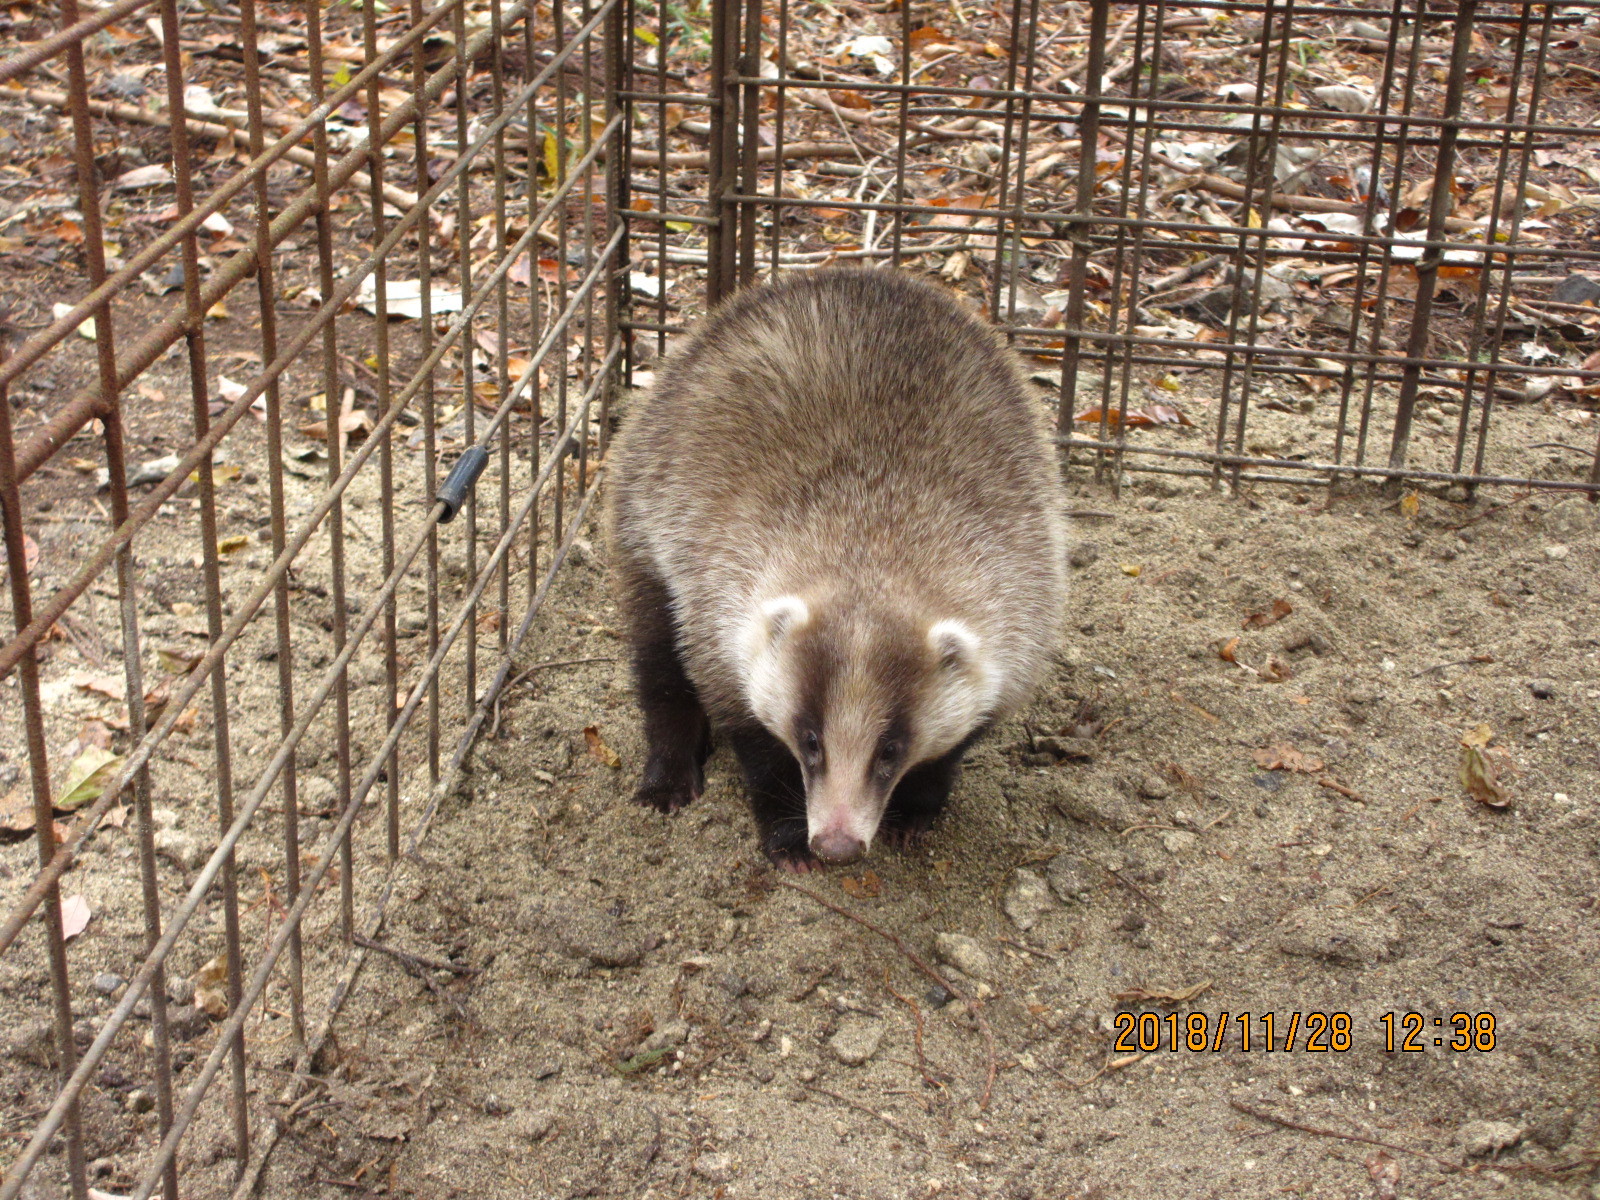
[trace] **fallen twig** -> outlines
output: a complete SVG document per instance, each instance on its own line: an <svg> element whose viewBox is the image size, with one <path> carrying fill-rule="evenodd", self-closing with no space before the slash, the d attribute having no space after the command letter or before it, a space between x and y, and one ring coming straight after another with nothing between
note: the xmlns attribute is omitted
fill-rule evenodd
<svg viewBox="0 0 1600 1200"><path fill-rule="evenodd" d="M1349 1133L1303 1124L1245 1104L1235 1099L1230 1099L1230 1105L1238 1111L1267 1122L1314 1135L1379 1146L1417 1157L1425 1158L1437 1164L1444 1170L1453 1172L1459 1169L1457 1165L1426 1151L1417 1150L1392 1142L1364 1135Z"/></svg>
<svg viewBox="0 0 1600 1200"><path fill-rule="evenodd" d="M987 1054L986 1078L984 1090L978 1101L979 1110L987 1110L998 1068L994 1033L982 1012L980 1003L955 987L905 943L903 939L866 918L824 897L811 889L781 875L777 877L779 883L809 897L819 904L875 933L893 944L912 965L950 994L964 1003L985 1038Z"/></svg>

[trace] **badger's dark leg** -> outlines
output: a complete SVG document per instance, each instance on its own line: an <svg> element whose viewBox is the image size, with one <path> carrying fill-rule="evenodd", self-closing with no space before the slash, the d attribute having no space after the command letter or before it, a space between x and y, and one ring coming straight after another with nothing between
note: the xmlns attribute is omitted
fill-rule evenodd
<svg viewBox="0 0 1600 1200"><path fill-rule="evenodd" d="M729 730L729 739L742 766L762 849L776 866L793 871L806 872L818 866L818 860L809 851L804 781L798 763L788 748L759 723L752 722Z"/></svg>
<svg viewBox="0 0 1600 1200"><path fill-rule="evenodd" d="M946 804L963 756L987 728L981 727L944 756L918 765L906 774L896 786L879 827L879 837L895 849L908 850L927 832Z"/></svg>
<svg viewBox="0 0 1600 1200"><path fill-rule="evenodd" d="M709 723L678 654L668 591L662 583L646 569L631 561L622 564L620 572L626 591L626 607L630 618L634 676L643 716L647 753L642 776L633 800L668 814L694 801L704 790L703 766L711 747Z"/></svg>

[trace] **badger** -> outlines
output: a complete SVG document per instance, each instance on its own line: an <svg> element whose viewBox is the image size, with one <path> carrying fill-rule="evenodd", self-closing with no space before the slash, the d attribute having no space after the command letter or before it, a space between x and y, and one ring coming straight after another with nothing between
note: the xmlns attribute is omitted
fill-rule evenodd
<svg viewBox="0 0 1600 1200"><path fill-rule="evenodd" d="M618 434L611 458L609 541L648 748L635 801L669 814L699 798L714 729L732 745L745 777L762 848L775 865L794 871L856 860L877 838L904 849L927 830L947 800L961 758L980 733L1026 701L1052 663L1065 600L1064 522L1053 450L1019 360L991 328L948 292L899 270L834 268L742 290L708 316L661 369L655 388Z"/></svg>

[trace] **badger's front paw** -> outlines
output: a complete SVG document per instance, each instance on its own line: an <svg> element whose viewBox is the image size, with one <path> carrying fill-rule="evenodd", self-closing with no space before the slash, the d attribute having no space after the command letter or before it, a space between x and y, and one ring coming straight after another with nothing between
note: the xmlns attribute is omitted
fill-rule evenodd
<svg viewBox="0 0 1600 1200"><path fill-rule="evenodd" d="M761 839L762 849L775 867L793 874L805 874L823 869L823 864L809 849L806 838L806 826L803 820L796 823L799 829L786 832L780 829L766 831Z"/></svg>
<svg viewBox="0 0 1600 1200"><path fill-rule="evenodd" d="M633 798L634 802L670 814L688 805L700 796L704 789L703 772L697 763L682 756L651 756L647 760L642 778Z"/></svg>

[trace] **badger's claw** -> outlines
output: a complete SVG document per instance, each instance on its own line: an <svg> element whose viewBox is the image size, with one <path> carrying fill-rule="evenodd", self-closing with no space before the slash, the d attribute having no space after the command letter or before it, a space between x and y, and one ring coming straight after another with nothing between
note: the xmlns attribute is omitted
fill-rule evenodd
<svg viewBox="0 0 1600 1200"><path fill-rule="evenodd" d="M641 781L633 797L634 802L667 814L673 813L698 799L704 789L704 774L698 764L690 760L675 761L651 756L647 760Z"/></svg>
<svg viewBox="0 0 1600 1200"><path fill-rule="evenodd" d="M808 851L797 852L782 850L768 852L768 856L775 868L791 874L801 875L823 870L825 865Z"/></svg>

